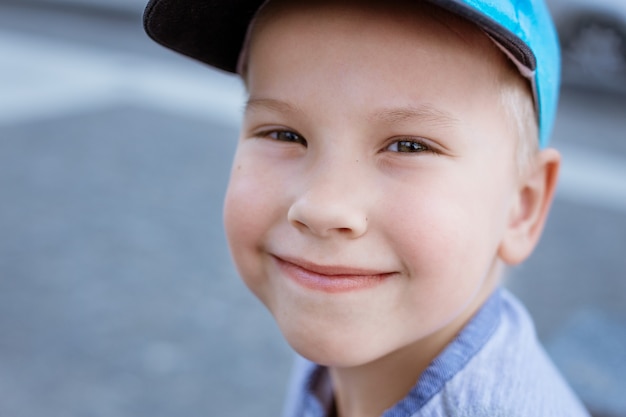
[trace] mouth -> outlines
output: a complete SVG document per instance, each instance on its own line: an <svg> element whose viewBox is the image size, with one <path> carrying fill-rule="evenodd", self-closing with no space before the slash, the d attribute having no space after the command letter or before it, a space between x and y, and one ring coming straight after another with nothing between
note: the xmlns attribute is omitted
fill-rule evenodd
<svg viewBox="0 0 626 417"><path fill-rule="evenodd" d="M350 267L339 265L321 265L309 262L301 259L286 257L280 257L273 255L272 257L279 268L288 278L300 285L313 290L329 293L339 293L365 289L373 287L383 282L397 273L391 272L365 268Z"/></svg>

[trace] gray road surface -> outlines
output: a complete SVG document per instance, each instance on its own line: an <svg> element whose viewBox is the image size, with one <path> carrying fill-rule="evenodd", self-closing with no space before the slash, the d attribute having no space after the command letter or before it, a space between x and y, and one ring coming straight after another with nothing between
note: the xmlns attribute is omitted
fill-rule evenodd
<svg viewBox="0 0 626 417"><path fill-rule="evenodd" d="M221 222L221 207L243 94L237 81L178 57L150 43L142 34L137 14L113 19L83 10L78 15L52 8L36 9L0 2L0 267L0 417L278 416L289 368L291 354L269 316L238 280L227 253ZM538 332L558 365L596 415L626 417L625 383L626 355L626 96L582 90L565 90L553 143L564 151L565 161L558 197L543 240L530 262L512 271L507 283L526 303L537 321Z"/></svg>

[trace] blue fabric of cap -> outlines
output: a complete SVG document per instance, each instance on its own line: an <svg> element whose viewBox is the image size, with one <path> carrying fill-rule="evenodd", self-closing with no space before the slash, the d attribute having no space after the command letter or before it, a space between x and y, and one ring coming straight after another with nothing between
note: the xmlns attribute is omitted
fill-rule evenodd
<svg viewBox="0 0 626 417"><path fill-rule="evenodd" d="M540 146L544 148L548 144L555 118L560 84L560 52L557 33L544 0L426 0L436 5L459 15L473 22L483 29L506 54L516 63L522 75L528 79L532 87L538 116ZM157 42L171 49L222 70L236 73L238 57L244 45L248 26L265 0L150 0L144 14L144 27L149 36Z"/></svg>

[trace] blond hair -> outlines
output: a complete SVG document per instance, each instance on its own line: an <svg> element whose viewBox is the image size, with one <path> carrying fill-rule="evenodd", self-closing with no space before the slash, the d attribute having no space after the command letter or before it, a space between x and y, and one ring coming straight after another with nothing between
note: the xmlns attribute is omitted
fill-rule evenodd
<svg viewBox="0 0 626 417"><path fill-rule="evenodd" d="M516 143L516 163L519 175L524 175L531 167L539 151L539 134L538 113L531 89L530 82L521 75L513 63L507 58L496 83L496 87L499 91L500 103L514 130Z"/></svg>

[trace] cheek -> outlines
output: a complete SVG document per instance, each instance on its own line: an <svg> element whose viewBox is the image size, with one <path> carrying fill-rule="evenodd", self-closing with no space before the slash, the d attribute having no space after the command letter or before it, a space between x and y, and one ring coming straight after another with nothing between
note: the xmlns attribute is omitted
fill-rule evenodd
<svg viewBox="0 0 626 417"><path fill-rule="evenodd" d="M224 206L224 226L231 254L241 277L254 293L258 294L263 279L259 272L261 268L261 250L267 232L275 221L276 215L275 205L276 197L273 193L275 189L269 183L270 179L265 176L256 174L255 168L236 158L233 167L229 184L227 189Z"/></svg>
<svg viewBox="0 0 626 417"><path fill-rule="evenodd" d="M396 251L400 252L410 265L412 259L420 259L419 263L423 268L426 264L441 265L447 254L455 250L473 225L468 223L471 208L466 207L461 209L463 197L449 190L442 190L438 187L422 186L418 190L406 193L396 193L401 198L395 198L385 207L386 219L386 230L396 246Z"/></svg>
<svg viewBox="0 0 626 417"><path fill-rule="evenodd" d="M250 212L255 210L256 206L260 203L257 199L258 196L254 193L256 186L252 178L242 173L242 165L235 160L225 198L224 209L224 221L227 238L232 250L236 254L240 248L247 245L246 239L251 237L258 226L255 222L251 221Z"/></svg>
<svg viewBox="0 0 626 417"><path fill-rule="evenodd" d="M234 160L224 205L224 218L225 230L231 254L240 276L251 291L269 308L277 303L273 302L277 297L276 284L273 280L268 268L271 263L268 253L277 239L285 236L285 230L288 230L287 213L293 198L289 189L297 186L294 182L295 175L289 161L289 154L285 154L284 147L277 147L268 142L243 139L239 144Z"/></svg>
<svg viewBox="0 0 626 417"><path fill-rule="evenodd" d="M266 220L273 212L277 197L276 181L272 176L272 170L263 165L263 159L254 157L254 149L249 150L250 146L245 144L240 146L234 159L230 178L226 194L224 208L224 218L227 236L231 246L238 247L239 245L248 246L267 225Z"/></svg>
<svg viewBox="0 0 626 417"><path fill-rule="evenodd" d="M420 282L413 288L418 288L421 294L429 294L436 303L438 298L444 299L455 293L464 293L471 287L479 283L492 265L500 236L494 226L493 217L495 213L494 205L489 203L493 198L477 187L473 189L471 185L460 181L451 181L445 184L427 185L422 186L419 191L404 193L400 200L396 199L386 210L389 216L387 225L388 237L393 243L411 277Z"/></svg>

